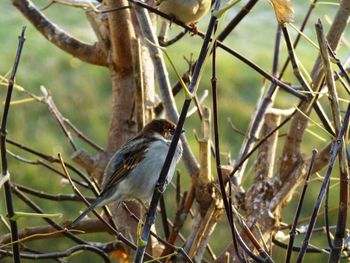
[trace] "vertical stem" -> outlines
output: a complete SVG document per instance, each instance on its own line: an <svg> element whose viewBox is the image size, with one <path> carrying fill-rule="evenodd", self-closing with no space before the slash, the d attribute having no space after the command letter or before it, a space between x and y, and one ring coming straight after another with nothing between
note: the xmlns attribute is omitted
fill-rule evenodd
<svg viewBox="0 0 350 263"><path fill-rule="evenodd" d="M238 160L241 161L253 147L257 139L264 116L266 111L274 101L274 95L277 89L277 85L272 83L269 87L264 96L259 104L258 109L254 115L249 126L248 133L243 143L240 151ZM272 72L273 76L277 76L278 74L279 57L280 53L281 35L281 27L282 26L278 25L276 33L275 42L273 63L272 68ZM237 183L240 184L245 171L246 166L248 162L244 162L239 170L238 174L234 176L237 178Z"/></svg>
<svg viewBox="0 0 350 263"><path fill-rule="evenodd" d="M342 251L344 247L344 242L347 219L347 209L349 189L348 188L348 173L349 173L347 165L345 149L345 143L343 140L339 154L340 183L339 200L339 210L337 223L335 235L333 243L331 247L331 253L329 257L329 262L339 262ZM341 124L341 114L340 110L338 97L334 80L328 52L327 42L323 32L323 28L320 19L316 25L316 30L320 48L320 52L327 86L328 87L329 99L332 111L334 124L336 133L338 135Z"/></svg>
<svg viewBox="0 0 350 263"><path fill-rule="evenodd" d="M293 245L296 233L296 229L302 206L306 192L310 179L313 169L316 158L317 152L316 150L313 150L308 172L307 176L306 177L304 185L297 208L294 218L292 227L291 228L289 242L287 250L286 258L285 263L289 263L291 258Z"/></svg>
<svg viewBox="0 0 350 263"><path fill-rule="evenodd" d="M220 188L222 196L227 217L231 231L234 246L237 256L242 262L242 257L238 249L236 234L233 221L231 205L229 203L228 196L227 198L225 186L223 178L221 171L220 148L219 143L219 133L218 122L217 99L217 94L216 63L216 43L213 48L212 57L213 64L212 67L212 78L211 82L212 86L213 111L214 129L214 139L215 155L217 175L218 176Z"/></svg>
<svg viewBox="0 0 350 263"><path fill-rule="evenodd" d="M191 98L184 101L174 136L172 140L164 163L158 179L157 186L155 187L150 206L142 232L139 238L139 242L134 262L139 263L143 262L144 253L146 247L144 243L146 243L149 237L151 228L155 220L156 214L156 210L160 197L164 191L165 180L167 175L174 155L176 150L177 145L181 135L183 127L189 107L191 103ZM212 16L210 20L205 38L203 42L199 56L189 88L190 93L194 93L199 81L200 73L203 66L209 50L210 39L211 39L217 19L216 17ZM218 10L220 5L220 0L216 1L214 10Z"/></svg>
<svg viewBox="0 0 350 263"><path fill-rule="evenodd" d="M247 3L237 14L230 22L220 34L219 33L218 40L220 41L224 41L226 38L234 29L243 19L251 10L255 5L258 1L259 0L251 0L247 2Z"/></svg>
<svg viewBox="0 0 350 263"><path fill-rule="evenodd" d="M6 154L6 132L7 121L10 105L13 90L14 82L15 77L19 63L21 54L25 39L25 32L26 28L24 26L22 30L21 36L19 36L19 40L17 52L8 87L7 94L5 102L3 115L2 115L0 139L2 172L2 177L6 180L4 184L5 194L6 199L7 213L10 220L11 235L12 241L13 261L16 263L20 263L20 256L18 240L18 230L16 221L12 219L15 214L12 197L10 181L9 180L9 175Z"/></svg>
<svg viewBox="0 0 350 263"><path fill-rule="evenodd" d="M331 173L333 169L338 153L341 148L343 141L344 135L348 127L349 120L350 116L350 103L349 103L342 125L340 129L339 134L333 144L331 151L331 156L330 161L323 180L319 194L317 198L307 230L305 236L303 243L298 255L296 262L301 263L303 260L310 239L314 228L319 210L330 179Z"/></svg>

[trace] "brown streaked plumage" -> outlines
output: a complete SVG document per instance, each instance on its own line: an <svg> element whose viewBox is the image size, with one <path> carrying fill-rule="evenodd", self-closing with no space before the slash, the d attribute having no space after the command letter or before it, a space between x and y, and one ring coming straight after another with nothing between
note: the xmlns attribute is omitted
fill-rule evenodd
<svg viewBox="0 0 350 263"><path fill-rule="evenodd" d="M103 189L99 196L71 225L74 226L88 213L95 208L103 206L113 201L119 202L124 200L133 199L147 201L152 195L167 153L169 148L170 142L169 140L175 131L176 125L171 121L164 119L161 119L152 121L143 128L141 132L119 149L112 157L106 167L104 175L104 181L102 185ZM167 176L167 181L170 181L174 172L176 164L182 156L182 149L181 142L179 142Z"/></svg>

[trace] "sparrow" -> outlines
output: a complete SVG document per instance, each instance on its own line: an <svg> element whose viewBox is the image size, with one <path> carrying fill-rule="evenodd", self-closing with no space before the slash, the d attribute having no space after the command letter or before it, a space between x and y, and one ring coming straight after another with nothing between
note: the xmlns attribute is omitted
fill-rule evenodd
<svg viewBox="0 0 350 263"><path fill-rule="evenodd" d="M198 31L197 27L196 27L195 23L203 17L210 9L212 0L159 0L158 5L158 10L179 20L184 23L188 25L196 32ZM163 21L160 30L158 39L159 39L160 44L164 46L167 41L167 37L170 25L168 21Z"/></svg>
<svg viewBox="0 0 350 263"><path fill-rule="evenodd" d="M211 6L211 0L160 0L159 7L158 9L162 12L169 15L173 16L177 19L186 24L193 24L202 18L209 10Z"/></svg>
<svg viewBox="0 0 350 263"><path fill-rule="evenodd" d="M151 199L155 188L169 148L171 140L174 134L176 126L173 122L165 119L156 119L147 124L137 135L125 144L112 156L105 169L104 174L104 180L102 184L102 191L96 199L71 225L73 227L90 212L94 209L105 205L111 202L120 202L126 200L138 200L143 204ZM179 141L172 161L166 179L166 184L172 180L176 165L182 156L182 146L181 141Z"/></svg>

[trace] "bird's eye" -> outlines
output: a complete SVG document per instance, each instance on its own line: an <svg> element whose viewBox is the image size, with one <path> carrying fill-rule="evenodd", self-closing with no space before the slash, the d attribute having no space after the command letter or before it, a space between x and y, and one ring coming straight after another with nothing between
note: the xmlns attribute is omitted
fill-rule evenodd
<svg viewBox="0 0 350 263"><path fill-rule="evenodd" d="M175 128L170 128L169 131L170 135L174 135L175 133Z"/></svg>

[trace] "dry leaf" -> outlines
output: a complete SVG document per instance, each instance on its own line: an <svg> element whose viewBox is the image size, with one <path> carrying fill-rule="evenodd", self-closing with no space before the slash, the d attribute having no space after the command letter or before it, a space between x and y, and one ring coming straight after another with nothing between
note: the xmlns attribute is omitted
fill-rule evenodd
<svg viewBox="0 0 350 263"><path fill-rule="evenodd" d="M124 263L128 263L130 262L129 259L128 255L125 251L118 249L111 251L111 258L116 262Z"/></svg>
<svg viewBox="0 0 350 263"><path fill-rule="evenodd" d="M294 18L294 10L289 0L269 0L273 7L276 15L276 17L279 23L288 23L293 22Z"/></svg>

